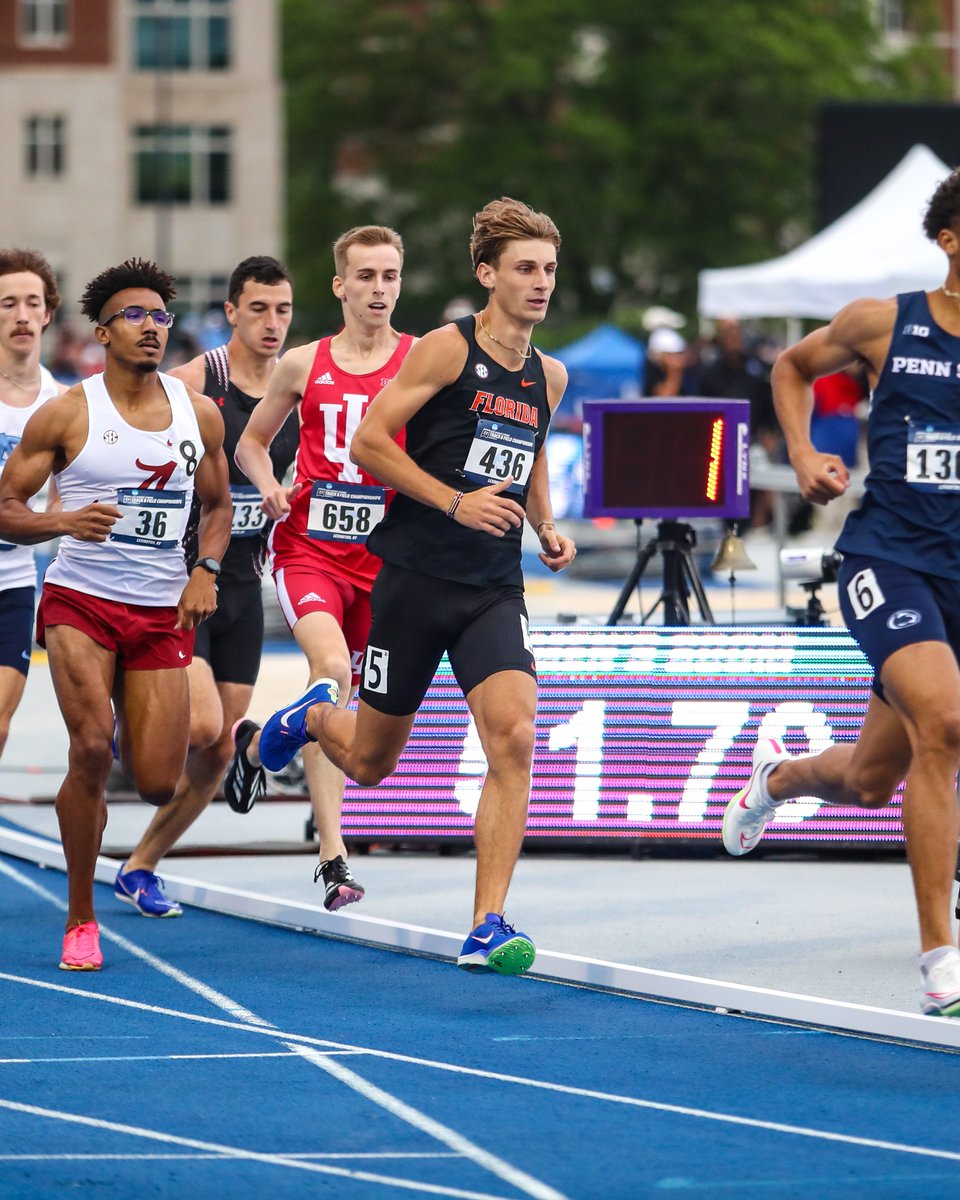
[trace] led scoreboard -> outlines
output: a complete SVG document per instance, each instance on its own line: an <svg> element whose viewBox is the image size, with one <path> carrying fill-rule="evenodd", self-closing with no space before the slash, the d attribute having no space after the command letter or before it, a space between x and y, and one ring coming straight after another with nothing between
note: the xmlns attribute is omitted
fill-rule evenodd
<svg viewBox="0 0 960 1200"><path fill-rule="evenodd" d="M846 630L826 628L717 627L589 628L566 626L531 631L540 685L533 778L526 837L539 841L641 841L719 843L723 808L749 777L752 750L758 735L776 736L795 753L818 752L835 742L856 738L872 685L870 668ZM343 834L354 841L469 840L486 764L468 708L444 659L424 702L397 771L377 787L364 790L349 783L343 809ZM769 827L763 844L851 845L888 844L902 842L899 796L882 810L844 809L809 798L787 802Z"/></svg>
<svg viewBox="0 0 960 1200"><path fill-rule="evenodd" d="M672 398L653 400L595 400L583 402L584 514L625 518L684 518L702 516L737 518L749 515L749 402L741 400Z"/></svg>

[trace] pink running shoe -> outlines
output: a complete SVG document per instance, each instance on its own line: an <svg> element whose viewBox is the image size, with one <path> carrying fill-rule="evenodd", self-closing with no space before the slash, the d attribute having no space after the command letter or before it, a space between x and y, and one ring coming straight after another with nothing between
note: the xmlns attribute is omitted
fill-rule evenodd
<svg viewBox="0 0 960 1200"><path fill-rule="evenodd" d="M63 970L99 970L104 962L99 943L99 929L97 923L91 920L74 926L67 931L64 937L62 955L59 967Z"/></svg>
<svg viewBox="0 0 960 1200"><path fill-rule="evenodd" d="M774 818L779 806L763 795L767 778L775 765L790 758L789 754L776 738L759 738L752 755L752 773L746 787L739 791L727 805L722 822L722 839L726 851L733 856L742 856L753 850L761 839L768 823Z"/></svg>

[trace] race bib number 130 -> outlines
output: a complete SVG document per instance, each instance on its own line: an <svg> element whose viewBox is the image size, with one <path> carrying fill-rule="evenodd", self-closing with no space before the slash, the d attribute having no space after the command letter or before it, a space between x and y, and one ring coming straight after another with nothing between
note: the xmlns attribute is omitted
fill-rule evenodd
<svg viewBox="0 0 960 1200"><path fill-rule="evenodd" d="M911 422L908 428L907 457L905 478L909 485L921 491L936 492L951 492L960 491L960 426L946 425L916 425Z"/></svg>

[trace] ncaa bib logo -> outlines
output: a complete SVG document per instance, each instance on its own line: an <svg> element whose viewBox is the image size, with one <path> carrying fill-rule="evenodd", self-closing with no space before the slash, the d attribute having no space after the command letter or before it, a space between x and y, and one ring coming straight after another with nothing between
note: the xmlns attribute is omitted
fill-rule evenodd
<svg viewBox="0 0 960 1200"><path fill-rule="evenodd" d="M917 624L921 621L921 614L915 610L907 609L902 609L892 614L887 621L887 627L892 630L898 630L908 628Z"/></svg>
<svg viewBox="0 0 960 1200"><path fill-rule="evenodd" d="M474 367L475 372L478 377L482 379L486 379L489 373L488 369L484 363L477 363Z"/></svg>

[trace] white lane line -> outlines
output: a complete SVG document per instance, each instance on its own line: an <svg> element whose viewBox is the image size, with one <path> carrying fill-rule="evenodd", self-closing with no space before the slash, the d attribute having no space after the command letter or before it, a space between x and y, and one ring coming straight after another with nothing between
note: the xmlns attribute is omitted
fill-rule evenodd
<svg viewBox="0 0 960 1200"><path fill-rule="evenodd" d="M98 922L101 935L132 955L140 959L152 967L223 1011L227 1012L236 1019L254 1025L266 1025L270 1024L230 998L152 954L106 926ZM62 912L68 911L68 906L62 899L4 862L0 861L0 872L47 901Z"/></svg>
<svg viewBox="0 0 960 1200"><path fill-rule="evenodd" d="M202 1060L288 1058L294 1055L288 1051L275 1052L167 1054L162 1055L90 1056L80 1056L0 1058L0 1065L47 1064L125 1062Z"/></svg>
<svg viewBox="0 0 960 1200"><path fill-rule="evenodd" d="M565 1200L563 1194L502 1159L483 1149L460 1134L407 1104L356 1074L340 1062L312 1048L290 1042L286 1046L365 1098L416 1128L537 1200Z"/></svg>
<svg viewBox="0 0 960 1200"><path fill-rule="evenodd" d="M347 1046L306 1035L240 1024L159 1007L0 972L0 979L48 990L60 991L88 999L125 1006L181 1019L274 1037L306 1046L322 1047L324 1051L348 1049L393 1061L574 1096L645 1109L785 1133L792 1135L960 1162L960 1153L902 1143L857 1137L814 1128L771 1122L726 1113L698 1109L526 1078L371 1048Z"/></svg>
<svg viewBox="0 0 960 1200"><path fill-rule="evenodd" d="M278 1154L267 1154L227 1145L182 1137L143 1127L88 1117L83 1115L0 1099L0 1107L15 1112L113 1132L243 1160L320 1174L331 1175L413 1191L452 1197L462 1200L508 1200L504 1197L430 1184L291 1158Z"/></svg>
<svg viewBox="0 0 960 1200"><path fill-rule="evenodd" d="M344 1068L342 1077L329 1060L320 1056L315 1060L306 1052L300 1055L342 1082L349 1080L351 1088L368 1099L378 1096L376 1103L420 1131L436 1130L435 1136L445 1145L462 1144L468 1157L498 1177L511 1182L537 1200L566 1200L561 1194L463 1137L382 1090L366 1084L360 1077ZM101 925L101 933L120 946L233 1017L255 1028L274 1029L272 1025L235 1001ZM0 871L60 908L65 910L66 906L58 897L15 869L0 861ZM300 1048L288 1047L299 1054Z"/></svg>
<svg viewBox="0 0 960 1200"><path fill-rule="evenodd" d="M217 1153L171 1153L150 1154L90 1153L34 1154L0 1154L0 1162L58 1161L135 1161L228 1160L233 1156ZM333 1160L378 1160L439 1159L448 1160L461 1158L457 1154L441 1152L399 1152L333 1153L301 1152L281 1155L285 1159L292 1159L308 1161Z"/></svg>

